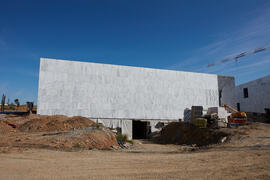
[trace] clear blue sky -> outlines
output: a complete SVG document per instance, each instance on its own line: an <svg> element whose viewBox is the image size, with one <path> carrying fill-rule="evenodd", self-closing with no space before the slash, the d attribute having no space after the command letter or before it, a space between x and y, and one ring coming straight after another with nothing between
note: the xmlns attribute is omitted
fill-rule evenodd
<svg viewBox="0 0 270 180"><path fill-rule="evenodd" d="M235 76L237 84L249 81L270 74L270 51L240 59L238 63L232 62L208 68L207 64L241 52L263 46L270 45L270 0L188 0L184 1L178 0L106 0L73 1L69 0L45 0L41 1L37 0L30 1L26 0L0 0L0 94L5 93L12 100L19 98L22 103L33 100L37 102L39 63L39 58L44 57L124 65L189 71L221 74Z"/></svg>

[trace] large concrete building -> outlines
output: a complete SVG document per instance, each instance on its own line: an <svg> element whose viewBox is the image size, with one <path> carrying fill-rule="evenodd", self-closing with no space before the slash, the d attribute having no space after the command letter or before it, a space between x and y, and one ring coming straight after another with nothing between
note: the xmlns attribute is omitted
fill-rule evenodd
<svg viewBox="0 0 270 180"><path fill-rule="evenodd" d="M257 79L240 85L236 87L236 102L238 110L246 112L261 113L265 113L265 109L270 109L270 75L262 78Z"/></svg>
<svg viewBox="0 0 270 180"><path fill-rule="evenodd" d="M175 121L183 117L184 110L192 106L215 107L221 104L228 104L233 105L235 101L233 90L235 85L233 77L222 76L210 74L176 71L124 66L72 61L60 60L41 58L40 63L39 85L38 98L38 109L37 113L43 115L53 115L82 116L91 118L109 127L118 127L122 129L122 133L128 134L130 138L140 136L135 133L141 132L140 127L145 128L145 121L149 123L153 131L157 122L171 121Z"/></svg>

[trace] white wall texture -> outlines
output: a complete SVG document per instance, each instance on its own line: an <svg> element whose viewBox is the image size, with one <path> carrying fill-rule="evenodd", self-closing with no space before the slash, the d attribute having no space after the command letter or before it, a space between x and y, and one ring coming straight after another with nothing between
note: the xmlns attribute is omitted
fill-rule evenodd
<svg viewBox="0 0 270 180"><path fill-rule="evenodd" d="M235 107L235 90L234 92L235 86L235 82L234 77L226 76L220 76L219 74L218 79L218 89L221 90L222 90L221 101L221 105L225 105L223 104L229 105L233 107Z"/></svg>
<svg viewBox="0 0 270 180"><path fill-rule="evenodd" d="M132 126L131 121L122 121L122 119L147 119L152 121L165 120L176 120L183 117L184 108L189 108L194 105L206 107L214 107L219 105L218 91L219 87L225 89L222 101L229 101L232 97L231 91L226 90L227 84L234 83L234 78L225 79L226 77L218 79L218 75L188 72L164 70L103 64L40 58L40 65L39 83L38 100L38 109L37 113L43 115L56 115L58 114L70 116L82 116L97 119L107 126L120 126L131 138L132 134Z"/></svg>
<svg viewBox="0 0 270 180"><path fill-rule="evenodd" d="M236 87L236 103L240 103L240 110L246 112L250 112L265 113L264 108L270 108L270 75L244 84L242 84ZM243 88L248 88L248 97L244 98Z"/></svg>
<svg viewBox="0 0 270 180"><path fill-rule="evenodd" d="M68 61L41 58L40 65L38 102L38 114L46 114L51 115L58 114L62 114L70 116L77 115L96 118L122 118L145 119L177 119L182 118L184 109L193 105L201 105L207 107L218 106L218 86L217 75L154 69L91 63Z"/></svg>

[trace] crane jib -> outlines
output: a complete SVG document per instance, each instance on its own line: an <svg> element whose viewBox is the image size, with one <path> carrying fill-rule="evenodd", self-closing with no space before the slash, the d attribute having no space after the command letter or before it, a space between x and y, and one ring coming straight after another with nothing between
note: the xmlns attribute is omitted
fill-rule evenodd
<svg viewBox="0 0 270 180"><path fill-rule="evenodd" d="M254 50L241 53L233 57L227 58L220 61L215 62L211 64L208 64L208 68L209 67L219 64L227 62L232 60L236 60L236 61L240 58L248 55L257 53L270 49L270 46L269 46L262 48L258 48Z"/></svg>

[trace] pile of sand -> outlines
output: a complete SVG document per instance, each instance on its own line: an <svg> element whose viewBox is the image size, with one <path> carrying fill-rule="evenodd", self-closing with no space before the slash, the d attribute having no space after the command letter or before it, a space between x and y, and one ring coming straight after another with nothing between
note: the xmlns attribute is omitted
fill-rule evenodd
<svg viewBox="0 0 270 180"><path fill-rule="evenodd" d="M48 143L51 147L59 149L87 149L110 149L111 147L118 146L116 139L114 134L110 132L111 131L106 128L100 128L102 129L97 129L96 131L84 133L79 132L80 135L76 135L78 132L77 133L75 129L75 135L74 137L74 132L67 134L62 135L53 137L49 137L51 142L56 140L58 142L53 144L49 143Z"/></svg>
<svg viewBox="0 0 270 180"><path fill-rule="evenodd" d="M0 119L0 133L3 133L1 134L6 133L7 133L13 130L14 130L14 129L11 124L11 123L5 120Z"/></svg>
<svg viewBox="0 0 270 180"><path fill-rule="evenodd" d="M118 146L118 144L114 133L112 133L109 129L90 120L90 119L78 116L73 117L61 116L60 115L54 116L33 115L29 116L9 116L5 118L0 119L0 147L7 147L30 148L44 148L64 150L83 149L109 149L114 146Z"/></svg>
<svg viewBox="0 0 270 180"><path fill-rule="evenodd" d="M220 131L208 129L200 128L192 124L179 122L173 122L164 127L160 133L160 135L154 138L154 141L158 143L165 144L192 145L196 144L198 146L206 146L206 145L219 143L222 138L226 136L228 136L229 135L225 133Z"/></svg>
<svg viewBox="0 0 270 180"><path fill-rule="evenodd" d="M30 120L19 126L19 130L23 132L42 132L61 131L73 129L77 129L83 127L91 126L92 125L96 123L90 120L90 119L78 116L73 117L69 117L65 116L57 115L55 116L37 116L34 118Z"/></svg>

